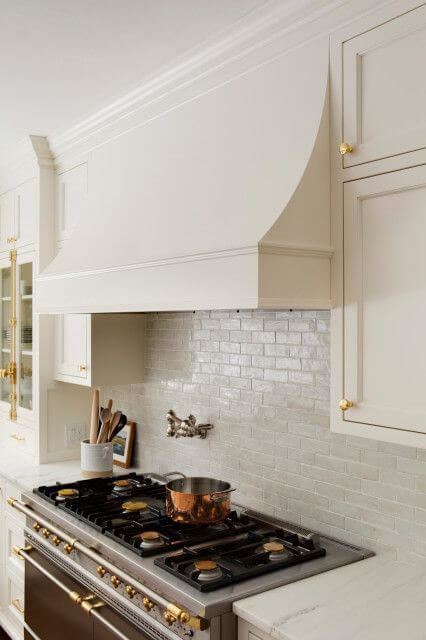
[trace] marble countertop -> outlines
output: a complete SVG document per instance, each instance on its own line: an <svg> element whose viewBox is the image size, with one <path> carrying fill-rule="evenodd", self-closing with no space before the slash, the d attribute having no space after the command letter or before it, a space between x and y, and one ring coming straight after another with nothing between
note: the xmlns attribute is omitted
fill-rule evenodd
<svg viewBox="0 0 426 640"><path fill-rule="evenodd" d="M51 463L39 464L34 463L30 458L22 454L20 455L14 452L0 450L0 475L8 481L14 484L23 490L28 490L42 485L53 484L58 481L62 483L71 482L82 479L79 459L75 460L55 462ZM123 469L119 467L114 467L114 475L120 475L137 470L132 468L128 469Z"/></svg>
<svg viewBox="0 0 426 640"><path fill-rule="evenodd" d="M255 596L234 603L234 611L237 615L272 637L281 640L400 640L404 638L411 640L426 640L426 568L399 562L385 555L380 555L343 567Z"/></svg>

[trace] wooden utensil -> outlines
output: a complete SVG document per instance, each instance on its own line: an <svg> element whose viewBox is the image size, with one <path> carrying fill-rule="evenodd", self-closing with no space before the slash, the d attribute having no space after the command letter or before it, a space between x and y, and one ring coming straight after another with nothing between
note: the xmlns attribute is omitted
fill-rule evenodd
<svg viewBox="0 0 426 640"><path fill-rule="evenodd" d="M109 428L107 441L111 441L111 436L113 432L118 425L120 421L122 415L122 411L116 411L113 415L109 423Z"/></svg>
<svg viewBox="0 0 426 640"><path fill-rule="evenodd" d="M96 444L98 435L98 428L99 406L99 391L100 390L96 389L93 394L92 405L91 417L90 436L90 444Z"/></svg>
<svg viewBox="0 0 426 640"><path fill-rule="evenodd" d="M109 437L109 441L112 441L114 438L121 430L127 423L127 416L124 414L122 414L119 421L118 425L115 428L111 433Z"/></svg>
<svg viewBox="0 0 426 640"><path fill-rule="evenodd" d="M109 422L111 418L111 412L109 408L105 408L101 410L100 418L101 416L102 425L97 441L98 445L107 441L109 427Z"/></svg>

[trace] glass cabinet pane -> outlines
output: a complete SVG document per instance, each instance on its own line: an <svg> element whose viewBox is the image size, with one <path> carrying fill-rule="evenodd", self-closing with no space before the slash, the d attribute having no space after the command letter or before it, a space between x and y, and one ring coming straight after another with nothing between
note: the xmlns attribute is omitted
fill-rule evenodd
<svg viewBox="0 0 426 640"><path fill-rule="evenodd" d="M19 324L18 329L18 369L19 373L18 380L18 403L20 407L30 410L33 408L33 386L32 382L33 344L33 339L32 335L33 327L32 298L32 278L33 274L32 263L26 263L18 266L18 300L17 302L19 306L18 317Z"/></svg>
<svg viewBox="0 0 426 640"><path fill-rule="evenodd" d="M11 295L11 267L5 267L0 270L0 322L1 338L0 343L1 347L0 358L0 368L5 369L7 368L11 358L11 326L9 322L11 315L12 308ZM8 378L0 378L0 400L4 402L9 402L10 386L10 382Z"/></svg>

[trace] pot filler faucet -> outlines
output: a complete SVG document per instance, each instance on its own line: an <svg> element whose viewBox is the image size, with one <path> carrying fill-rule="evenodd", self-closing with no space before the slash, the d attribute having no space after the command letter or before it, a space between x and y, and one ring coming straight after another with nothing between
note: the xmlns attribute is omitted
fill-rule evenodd
<svg viewBox="0 0 426 640"><path fill-rule="evenodd" d="M167 428L167 436L179 438L180 437L192 437L196 436L202 439L206 438L208 431L215 427L211 424L197 424L197 420L195 416L191 414L185 419L183 420L177 416L173 410L169 410L166 416L168 425Z"/></svg>

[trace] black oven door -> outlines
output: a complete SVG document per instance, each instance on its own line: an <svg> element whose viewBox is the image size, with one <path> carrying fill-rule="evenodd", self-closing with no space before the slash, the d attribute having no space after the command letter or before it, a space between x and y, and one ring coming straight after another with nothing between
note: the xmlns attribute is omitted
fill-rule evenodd
<svg viewBox="0 0 426 640"><path fill-rule="evenodd" d="M135 627L107 605L90 607L100 603L100 598L88 599L86 608L75 602L78 595L87 598L88 589L79 583L35 549L21 551L20 555L25 558L25 627L24 636L25 640L150 640L146 634Z"/></svg>

